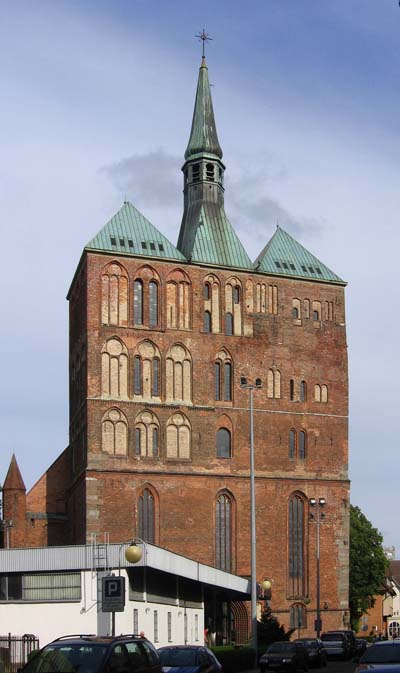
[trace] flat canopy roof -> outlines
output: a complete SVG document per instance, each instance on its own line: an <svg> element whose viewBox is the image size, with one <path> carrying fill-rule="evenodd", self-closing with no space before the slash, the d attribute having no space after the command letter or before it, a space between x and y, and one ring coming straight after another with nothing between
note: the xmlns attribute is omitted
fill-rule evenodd
<svg viewBox="0 0 400 673"><path fill-rule="evenodd" d="M0 573L22 573L68 571L101 570L108 569L112 570L133 567L125 558L125 550L130 546L130 542L122 543L52 547L4 549L0 551ZM149 543L136 542L142 549L142 558L134 566L144 566L202 583L230 593L232 599L249 600L251 593L251 585L249 580L213 567L202 564L198 562ZM100 560L97 552L100 547L104 556ZM105 565L104 555L108 559Z"/></svg>

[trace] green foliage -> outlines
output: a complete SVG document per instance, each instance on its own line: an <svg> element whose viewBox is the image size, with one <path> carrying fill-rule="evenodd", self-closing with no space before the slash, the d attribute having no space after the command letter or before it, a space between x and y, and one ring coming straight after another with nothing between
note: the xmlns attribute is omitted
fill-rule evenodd
<svg viewBox="0 0 400 673"><path fill-rule="evenodd" d="M378 530L374 528L358 507L350 505L350 565L349 588L349 599L350 615L352 628L356 629L360 616L374 605L374 598L380 589L388 568L388 563L383 550L383 539Z"/></svg>
<svg viewBox="0 0 400 673"><path fill-rule="evenodd" d="M286 633L285 629L272 614L270 608L266 607L257 626L258 626L258 642L261 647L266 646L276 641L289 641L292 631Z"/></svg>

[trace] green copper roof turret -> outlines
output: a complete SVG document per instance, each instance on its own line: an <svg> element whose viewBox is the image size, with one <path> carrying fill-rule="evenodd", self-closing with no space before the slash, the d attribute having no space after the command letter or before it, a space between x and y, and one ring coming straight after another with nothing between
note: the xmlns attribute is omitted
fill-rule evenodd
<svg viewBox="0 0 400 673"><path fill-rule="evenodd" d="M185 154L186 160L195 155L205 152L216 156L221 159L223 155L218 139L217 134L213 109L207 68L204 57L203 57L199 73L197 89L190 137Z"/></svg>

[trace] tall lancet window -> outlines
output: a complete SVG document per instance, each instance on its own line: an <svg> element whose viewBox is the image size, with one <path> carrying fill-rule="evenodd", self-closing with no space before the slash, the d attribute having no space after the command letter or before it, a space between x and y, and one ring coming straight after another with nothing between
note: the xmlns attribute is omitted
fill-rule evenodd
<svg viewBox="0 0 400 673"><path fill-rule="evenodd" d="M291 596L300 596L304 595L305 587L305 575L304 560L305 556L304 531L304 502L300 495L295 494L289 499L288 522L288 549L289 591Z"/></svg>
<svg viewBox="0 0 400 673"><path fill-rule="evenodd" d="M232 503L230 498L225 494L221 494L218 498L216 504L216 518L215 523L216 545L216 567L228 572L232 570Z"/></svg>

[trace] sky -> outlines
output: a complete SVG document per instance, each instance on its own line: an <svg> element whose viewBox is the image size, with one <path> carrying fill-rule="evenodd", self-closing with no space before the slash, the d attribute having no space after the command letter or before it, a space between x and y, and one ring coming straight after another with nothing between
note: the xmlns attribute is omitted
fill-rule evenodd
<svg viewBox="0 0 400 673"><path fill-rule="evenodd" d="M400 559L397 491L399 460L397 421L398 336L400 321L392 302L398 296L400 109L400 8L397 0L207 0L197 4L178 0L37 0L3 0L0 4L0 230L2 245L3 290L0 294L0 346L4 356L0 380L0 484L14 452L28 490L68 444L68 289L84 246L122 205L128 199L164 234L176 244L183 206L181 165L189 134L202 46L194 36L204 28L213 39L207 44L207 60L218 132L226 166L226 213L251 257L255 259L279 224L348 283L346 298L350 383L350 460L351 500L382 533L385 545L394 545Z"/></svg>

